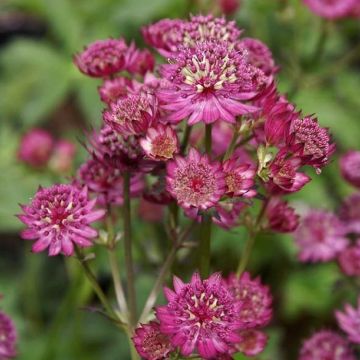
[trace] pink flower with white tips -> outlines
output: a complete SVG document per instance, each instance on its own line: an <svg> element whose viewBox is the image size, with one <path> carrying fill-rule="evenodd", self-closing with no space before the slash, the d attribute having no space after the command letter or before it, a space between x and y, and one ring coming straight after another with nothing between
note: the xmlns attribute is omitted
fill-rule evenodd
<svg viewBox="0 0 360 360"><path fill-rule="evenodd" d="M124 136L145 134L148 128L156 124L157 120L157 102L155 97L149 93L141 91L137 93L130 93L123 97L120 97L116 102L110 103L109 107L103 112L103 119L105 123L112 127L115 131Z"/></svg>
<svg viewBox="0 0 360 360"><path fill-rule="evenodd" d="M32 248L32 252L40 252L49 247L49 256L57 256L60 252L67 256L73 255L74 251L74 244L83 247L88 247L92 245L92 241L97 235L97 231L90 226L90 224L102 218L106 212L102 209L95 210L96 199L89 200L87 188L80 189L73 185L54 185L48 188L40 188L29 205L22 205L23 214L17 216L28 228L21 233L22 238L26 240L36 240Z"/></svg>
<svg viewBox="0 0 360 360"><path fill-rule="evenodd" d="M227 284L230 291L241 304L240 312L237 316L242 325L242 329L249 329L258 327L262 327L268 324L272 316L272 297L269 288L261 283L260 278L251 279L250 274L246 272L239 277L235 274L230 274L227 280Z"/></svg>
<svg viewBox="0 0 360 360"><path fill-rule="evenodd" d="M357 308L352 307L351 305L347 304L345 306L344 312L336 311L336 318L340 328L347 334L349 341L354 342L352 343L360 344L360 328L359 323L360 325L360 295L358 298L358 304Z"/></svg>
<svg viewBox="0 0 360 360"><path fill-rule="evenodd" d="M334 213L321 210L312 210L303 217L297 229L294 234L295 240L299 248L299 259L304 262L308 261L315 262L319 261L322 262L328 261L334 259L343 250L347 247L349 241L346 237L346 230L342 223Z"/></svg>
<svg viewBox="0 0 360 360"><path fill-rule="evenodd" d="M201 279L198 273L194 273L191 279L190 283L185 283L175 276L173 281L174 287L174 291L167 288L164 289L164 293L169 303L164 306L159 306L156 310L156 315L160 323L160 331L168 336L172 345L180 348L180 351L183 356L188 356L196 352L204 359L215 359L222 354L227 354L233 345L239 342L241 339L237 332L241 326L237 316L240 309L241 303L234 298L224 283L219 273L215 273L205 280Z"/></svg>
<svg viewBox="0 0 360 360"><path fill-rule="evenodd" d="M82 53L75 55L74 61L80 71L89 76L96 77L106 77L124 69L125 61L125 53L127 50L127 45L123 39L108 39L104 40L99 40L87 46Z"/></svg>
<svg viewBox="0 0 360 360"><path fill-rule="evenodd" d="M140 144L143 149L145 153L150 159L158 161L165 161L169 160L173 158L175 154L179 152L179 142L178 137L175 131L171 126L166 126L159 124L155 127L149 128L146 133L146 137L140 140Z"/></svg>
<svg viewBox="0 0 360 360"><path fill-rule="evenodd" d="M304 343L300 351L299 360L356 360L355 356L348 343L344 338L335 332L326 330L322 330L315 333L308 339Z"/></svg>
<svg viewBox="0 0 360 360"><path fill-rule="evenodd" d="M246 198L250 198L256 196L256 191L253 189L255 185L255 170L251 164L242 163L237 160L234 156L223 163L223 172L225 173L226 189L226 193L231 196L242 196Z"/></svg>
<svg viewBox="0 0 360 360"><path fill-rule="evenodd" d="M225 178L220 162L211 162L207 155L202 155L195 149L191 148L187 157L176 156L175 159L167 163L167 190L176 200L181 207L185 208L195 208L205 210L217 204L225 192Z"/></svg>
<svg viewBox="0 0 360 360"><path fill-rule="evenodd" d="M162 66L161 73L170 82L168 86L160 88L157 93L162 108L168 112L167 119L172 122L178 122L188 117L188 123L192 125L199 122L203 122L207 124L213 123L218 120L223 120L234 124L236 116L253 112L258 109L244 102L254 97L266 81L263 72L247 63L244 55L229 47L228 43L224 41L210 41L198 42L194 48L182 47L179 52L170 59L170 64Z"/></svg>
<svg viewBox="0 0 360 360"><path fill-rule="evenodd" d="M102 101L109 105L110 103L115 102L121 97L127 96L128 91L132 86L132 82L130 79L123 77L117 77L113 79L106 79L103 83L98 89L99 94Z"/></svg>
<svg viewBox="0 0 360 360"><path fill-rule="evenodd" d="M136 349L139 354L143 359L148 360L162 360L167 359L170 353L176 349L170 344L168 337L164 334L160 332L160 327L159 323L155 321L151 321L150 323L146 324L142 324L135 330L135 334L132 339L134 343Z"/></svg>

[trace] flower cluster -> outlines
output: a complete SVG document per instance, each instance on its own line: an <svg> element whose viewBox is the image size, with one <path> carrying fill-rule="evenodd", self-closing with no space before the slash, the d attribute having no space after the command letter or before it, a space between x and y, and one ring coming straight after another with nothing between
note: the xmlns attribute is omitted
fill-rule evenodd
<svg viewBox="0 0 360 360"><path fill-rule="evenodd" d="M14 324L12 320L8 315L1 311L0 312L0 359L7 360L11 359L16 357L17 352L16 351L17 333Z"/></svg>
<svg viewBox="0 0 360 360"><path fill-rule="evenodd" d="M159 360L178 348L183 356L189 356L195 353L204 359L218 359L226 355L229 359L232 354L238 352L251 356L260 353L266 345L267 337L260 329L269 323L272 315L271 304L272 300L268 288L262 285L259 279L252 280L247 272L240 277L234 274L230 275L228 279L223 279L219 273L215 273L205 280L201 279L198 273L194 273L189 284L175 276L173 282L174 290L165 287L164 293L168 303L156 309L157 322L151 322L138 328L133 339L135 345L139 353L144 359Z"/></svg>

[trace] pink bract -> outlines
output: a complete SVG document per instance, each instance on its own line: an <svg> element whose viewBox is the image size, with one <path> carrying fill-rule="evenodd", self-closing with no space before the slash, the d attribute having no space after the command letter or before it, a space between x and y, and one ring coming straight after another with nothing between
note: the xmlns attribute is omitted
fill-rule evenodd
<svg viewBox="0 0 360 360"><path fill-rule="evenodd" d="M143 76L148 72L153 72L155 64L155 60L151 52L147 49L140 49L136 48L135 43L132 42L127 51L125 55L125 68L129 73L134 74L139 74Z"/></svg>
<svg viewBox="0 0 360 360"><path fill-rule="evenodd" d="M335 332L326 330L322 330L315 333L308 339L304 343L300 351L299 360L356 360L355 356L351 349L350 350L349 344L344 338Z"/></svg>
<svg viewBox="0 0 360 360"><path fill-rule="evenodd" d="M313 262L324 262L334 259L342 251L347 247L349 241L346 237L346 230L342 223L336 215L330 212L322 210L312 210L302 218L300 224L294 234L296 243L299 248L299 259L304 262L308 261Z"/></svg>
<svg viewBox="0 0 360 360"><path fill-rule="evenodd" d="M349 247L342 251L338 257L338 262L341 269L344 274L348 276L360 276L360 245L359 243L357 244Z"/></svg>
<svg viewBox="0 0 360 360"><path fill-rule="evenodd" d="M174 160L167 162L167 189L171 195L175 198L179 205L184 208L195 208L205 210L217 204L225 191L225 178L220 163L210 161L207 155L202 155L195 149L191 148L187 157L176 156Z"/></svg>
<svg viewBox="0 0 360 360"><path fill-rule="evenodd" d="M272 197L267 206L266 211L266 215L268 219L269 228L274 231L282 233L293 232L298 227L299 221L299 216L296 214L294 209L288 205L287 201L284 201L277 197Z"/></svg>
<svg viewBox="0 0 360 360"><path fill-rule="evenodd" d="M241 326L237 316L240 309L240 302L235 299L224 284L220 274L216 273L212 275L206 280L202 280L197 272L192 277L190 283L185 283L175 276L173 281L174 287L174 291L167 288L163 289L168 302L167 305L156 308L156 315L160 322L160 331L165 334L168 335L173 346L179 347L182 355L188 356L195 352L205 359L216 359L218 355L224 354L228 353L232 345L238 343L241 339L237 332Z"/></svg>
<svg viewBox="0 0 360 360"><path fill-rule="evenodd" d="M135 330L135 334L132 339L134 343L136 349L139 354L143 359L148 360L163 360L167 358L171 352L176 349L170 344L168 337L164 334L160 332L160 327L159 323L155 321L151 321L150 323L146 324L142 324Z"/></svg>
<svg viewBox="0 0 360 360"><path fill-rule="evenodd" d="M27 229L22 231L21 235L24 240L37 240L32 247L32 252L40 252L49 247L49 256L57 256L60 252L67 256L73 255L74 251L74 244L83 247L88 247L92 245L92 241L97 235L97 231L90 226L90 224L104 217L105 211L101 209L95 210L96 199L88 200L88 191L86 187L82 189L72 185L54 185L48 188L40 188L29 205L22 205L23 214L18 215L19 219L27 226Z"/></svg>
<svg viewBox="0 0 360 360"><path fill-rule="evenodd" d="M126 42L122 39L107 39L105 40L99 40L92 43L86 47L83 52L74 56L74 61L80 71L89 76L96 77L106 77L124 69L125 61L125 53L127 50Z"/></svg>
<svg viewBox="0 0 360 360"><path fill-rule="evenodd" d="M344 312L336 311L336 318L340 328L346 333L349 340L350 341L357 344L360 344L360 330L359 326L360 320L360 297L358 297L358 301L357 308L355 308L348 304L345 305Z"/></svg>

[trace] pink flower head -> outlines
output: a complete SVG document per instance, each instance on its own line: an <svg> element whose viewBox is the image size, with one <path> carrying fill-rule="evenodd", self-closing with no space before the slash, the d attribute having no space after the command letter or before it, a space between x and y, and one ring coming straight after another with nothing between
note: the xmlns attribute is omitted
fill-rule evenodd
<svg viewBox="0 0 360 360"><path fill-rule="evenodd" d="M248 356L255 356L261 353L265 349L268 339L267 335L264 332L252 329L246 330L240 332L241 339L240 343L235 346L236 350Z"/></svg>
<svg viewBox="0 0 360 360"><path fill-rule="evenodd" d="M16 348L17 334L14 323L8 315L0 311L0 360L7 360L16 357Z"/></svg>
<svg viewBox="0 0 360 360"><path fill-rule="evenodd" d="M360 151L349 151L341 157L340 162L340 167L341 173L344 179L350 183L352 185L358 188L360 188Z"/></svg>
<svg viewBox="0 0 360 360"><path fill-rule="evenodd" d="M359 242L356 246L351 246L342 251L338 257L338 262L343 273L348 276L360 276L360 245Z"/></svg>
<svg viewBox="0 0 360 360"><path fill-rule="evenodd" d="M138 171L140 167L146 169L147 165L143 159L144 157L144 153L139 143L139 138L132 136L124 136L113 130L110 126L105 124L102 128L99 133L94 132L89 139L91 146L89 152L97 158L120 170L130 169Z"/></svg>
<svg viewBox="0 0 360 360"><path fill-rule="evenodd" d="M83 52L74 56L74 61L79 70L86 75L93 77L106 77L124 69L125 61L125 53L127 50L126 42L122 39L107 39L105 40L99 40L92 43L86 47Z"/></svg>
<svg viewBox="0 0 360 360"><path fill-rule="evenodd" d="M166 126L159 124L155 127L149 128L146 133L146 137L140 140L140 144L143 149L145 153L150 159L158 161L165 161L169 160L173 158L175 154L179 152L179 142L178 137L175 131L171 126Z"/></svg>
<svg viewBox="0 0 360 360"><path fill-rule="evenodd" d="M65 256L71 256L74 251L74 244L79 245L81 247L87 247L92 245L92 241L97 235L97 231L88 225L96 221L104 216L105 210L95 210L96 199L88 200L88 192L86 186L81 190L77 187L73 185L54 185L48 188L40 188L30 204L21 206L24 213L17 216L28 228L21 233L22 238L26 240L36 240L32 248L32 252L40 252L49 247L49 255L52 256L58 255L61 251Z"/></svg>
<svg viewBox="0 0 360 360"><path fill-rule="evenodd" d="M326 330L322 330L317 332L314 334L304 342L299 355L299 360L354 360L356 359L352 351L349 346L348 342L341 336L335 332Z"/></svg>
<svg viewBox="0 0 360 360"><path fill-rule="evenodd" d="M143 49L143 50L136 48L135 44L131 42L131 44L127 51L125 55L125 68L129 73L134 74L139 74L143 76L149 71L150 72L154 70L155 63L155 59L151 53L148 49Z"/></svg>
<svg viewBox="0 0 360 360"><path fill-rule="evenodd" d="M235 13L238 9L240 6L241 0L218 0L220 8L223 13L227 15L231 15Z"/></svg>
<svg viewBox="0 0 360 360"><path fill-rule="evenodd" d="M278 69L275 64L272 54L270 50L264 43L257 39L249 38L243 38L238 44L238 46L243 48L247 50L247 57L249 63L263 71L263 72L267 77L275 73Z"/></svg>
<svg viewBox="0 0 360 360"><path fill-rule="evenodd" d="M104 206L111 204L123 205L123 178L120 170L111 166L104 162L95 159L91 159L80 166L78 173L78 177L81 183L87 186L90 192L94 193L97 197L97 201L99 205ZM132 176L130 182L130 195L133 197L139 196L143 190L144 186L143 177L139 174Z"/></svg>
<svg viewBox="0 0 360 360"><path fill-rule="evenodd" d="M105 110L103 114L103 119L105 123L112 127L115 131L124 136L145 134L148 128L156 124L157 118L157 105L156 98L149 93L141 91L138 93L128 94L127 96L119 98L116 102L110 103L108 109Z"/></svg>
<svg viewBox="0 0 360 360"><path fill-rule="evenodd" d="M225 178L221 168L221 164L217 162L210 162L208 155L202 155L195 149L191 148L187 157L176 156L175 159L167 163L167 189L171 195L175 198L179 205L184 208L195 208L205 210L215 205L225 193Z"/></svg>
<svg viewBox="0 0 360 360"><path fill-rule="evenodd" d="M334 259L338 254L346 248L348 244L348 240L345 236L346 230L341 222L335 214L321 210L311 210L307 215L303 217L297 229L294 234L296 242L300 250L299 257L300 261L323 262Z"/></svg>
<svg viewBox="0 0 360 360"><path fill-rule="evenodd" d="M239 225L239 216L247 206L244 202L239 201L235 202L229 201L220 201L215 207L216 214L212 217L212 221L217 225L227 230Z"/></svg>
<svg viewBox="0 0 360 360"><path fill-rule="evenodd" d="M76 151L76 147L73 143L66 140L60 140L55 144L49 165L52 170L59 173L66 173L70 171L72 167L74 158Z"/></svg>
<svg viewBox="0 0 360 360"><path fill-rule="evenodd" d="M359 328L360 321L360 297L359 295L358 300L357 308L352 307L351 305L347 304L345 306L344 312L336 311L336 317L339 327L347 334L349 341L354 342L352 343L360 344L360 326Z"/></svg>
<svg viewBox="0 0 360 360"><path fill-rule="evenodd" d="M330 135L327 128L322 128L318 123L316 118L310 116L302 119L297 118L292 121L289 135L287 141L288 145L294 153L296 153L301 159L303 164L311 165L320 171L320 168L327 164L330 156L335 150L335 144L331 143Z"/></svg>
<svg viewBox="0 0 360 360"><path fill-rule="evenodd" d="M110 103L115 102L121 97L125 97L132 86L132 82L130 79L123 77L117 77L113 79L108 79L104 80L103 84L98 89L100 97L102 101L109 105Z"/></svg>
<svg viewBox="0 0 360 360"><path fill-rule="evenodd" d="M353 233L360 234L360 192L351 195L344 200L339 212L339 217L343 222L346 229L347 233Z"/></svg>
<svg viewBox="0 0 360 360"><path fill-rule="evenodd" d="M286 150L278 153L272 162L269 168L270 172L269 176L271 180L268 187L271 192L275 194L280 193L297 192L312 179L306 175L298 171L298 169L301 165L301 159L296 157L288 157Z"/></svg>
<svg viewBox="0 0 360 360"><path fill-rule="evenodd" d="M245 272L239 277L234 274L230 274L227 280L227 284L230 291L241 304L240 310L237 316L242 325L242 329L249 329L257 327L262 327L268 324L272 316L272 297L270 293L269 287L262 284L259 277L252 280L249 273Z"/></svg>
<svg viewBox="0 0 360 360"><path fill-rule="evenodd" d="M256 196L256 191L253 189L255 185L255 170L251 164L243 163L239 163L238 159L237 160L234 156L223 163L223 171L225 175L226 189L227 195L234 196L242 196L246 198L250 198Z"/></svg>
<svg viewBox="0 0 360 360"><path fill-rule="evenodd" d="M170 56L177 51L178 46L182 43L182 28L184 24L184 21L176 19L162 19L156 23L146 26L142 28L142 34L146 43L151 46L155 48L162 56L166 57Z"/></svg>
<svg viewBox="0 0 360 360"><path fill-rule="evenodd" d="M142 324L135 330L135 334L132 339L134 343L136 349L139 354L143 359L148 360L160 360L167 359L170 353L176 349L170 344L168 337L164 334L160 332L160 327L159 323L155 321L151 321L150 323L146 324Z"/></svg>
<svg viewBox="0 0 360 360"><path fill-rule="evenodd" d="M244 55L229 47L226 41L214 41L198 42L194 48L181 47L179 53L170 59L171 64L163 65L161 69L162 74L171 84L158 90L157 94L164 110L169 111L168 120L174 122L178 122L189 116L188 123L192 125L199 122L212 123L218 120L234 123L236 116L254 112L256 108L243 102L254 97L264 83L264 73L246 62Z"/></svg>
<svg viewBox="0 0 360 360"><path fill-rule="evenodd" d="M50 133L46 131L41 129L33 128L27 133L22 137L19 147L18 152L18 158L25 163L31 166L36 167L42 167L46 166L50 158L52 150L53 150L54 140Z"/></svg>
<svg viewBox="0 0 360 360"><path fill-rule="evenodd" d="M266 215L268 219L269 228L274 231L282 233L293 232L298 227L299 221L299 216L296 214L294 209L288 205L287 201L284 201L277 197L272 197L267 206L266 211Z"/></svg>
<svg viewBox="0 0 360 360"><path fill-rule="evenodd" d="M238 320L238 313L240 309L240 302L236 301L225 285L219 273L212 274L207 280L201 280L199 273L194 273L190 283L184 283L179 278L175 277L173 281L175 292L165 287L164 292L168 301L167 305L156 308L156 315L160 322L160 331L169 336L172 345L180 348L180 351L183 356L190 356L195 350L203 359L217 359L219 355L228 353L232 345L240 341L240 337L238 331L241 325Z"/></svg>
<svg viewBox="0 0 360 360"><path fill-rule="evenodd" d="M310 9L313 13L321 17L334 20L350 16L353 11L357 5L357 0L302 0Z"/></svg>

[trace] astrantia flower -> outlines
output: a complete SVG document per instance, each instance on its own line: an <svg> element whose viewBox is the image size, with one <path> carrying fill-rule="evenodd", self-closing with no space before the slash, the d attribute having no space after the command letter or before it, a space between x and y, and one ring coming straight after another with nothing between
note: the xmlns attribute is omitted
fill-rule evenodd
<svg viewBox="0 0 360 360"><path fill-rule="evenodd" d="M169 57L170 56L177 51L178 46L182 43L182 28L184 24L184 21L177 19L162 19L156 23L146 26L142 28L142 34L146 43L151 46L158 50L159 53L165 57Z"/></svg>
<svg viewBox="0 0 360 360"><path fill-rule="evenodd" d="M135 334L132 339L139 355L144 359L149 360L162 360L167 359L170 353L174 351L174 347L171 345L167 336L160 332L160 326L158 322L152 321L147 324L142 324L135 330Z"/></svg>
<svg viewBox="0 0 360 360"><path fill-rule="evenodd" d="M140 140L140 144L144 151L147 156L152 159L158 161L166 161L173 158L175 154L179 152L179 142L178 137L175 131L171 126L166 126L159 124L155 127L149 128L146 133L146 137Z"/></svg>
<svg viewBox="0 0 360 360"><path fill-rule="evenodd" d="M269 228L274 231L282 233L293 232L297 228L299 221L299 216L296 214L294 209L288 205L287 201L284 201L277 197L272 197L268 204L266 208L266 215L268 220Z"/></svg>
<svg viewBox="0 0 360 360"><path fill-rule="evenodd" d="M221 11L225 14L228 15L234 14L238 9L240 5L240 1L242 0L218 0Z"/></svg>
<svg viewBox="0 0 360 360"><path fill-rule="evenodd" d="M54 171L61 174L66 173L70 171L72 167L76 151L76 147L73 143L66 140L60 140L54 146L52 155L49 162L49 167Z"/></svg>
<svg viewBox="0 0 360 360"><path fill-rule="evenodd" d="M134 136L124 136L116 132L109 125L104 125L99 133L95 132L90 136L89 141L92 147L87 150L91 153L89 154L94 154L98 158L112 166L121 170L125 170L129 169L135 171L143 170L145 171L150 169L154 166L148 161L144 160L144 152L139 143L139 138Z"/></svg>
<svg viewBox="0 0 360 360"><path fill-rule="evenodd" d="M295 154L301 158L303 164L311 165L319 171L329 160L330 155L335 151L335 144L331 143L330 135L327 128L323 128L318 124L317 119L309 116L302 119L298 118L292 121L289 134L287 141L288 145Z"/></svg>
<svg viewBox="0 0 360 360"><path fill-rule="evenodd" d="M225 173L226 191L227 194L233 196L242 196L248 198L254 197L256 195L256 191L253 189L255 184L254 177L255 179L255 171L251 164L241 163L235 158L237 157L233 157L223 162L223 172Z"/></svg>
<svg viewBox="0 0 360 360"><path fill-rule="evenodd" d="M351 246L342 251L338 257L338 262L343 273L348 276L360 276L360 244L358 244L354 246Z"/></svg>
<svg viewBox="0 0 360 360"><path fill-rule="evenodd" d="M195 352L205 359L216 359L218 355L228 353L232 345L240 341L240 337L237 332L241 326L237 316L240 309L240 302L236 301L223 282L220 274L216 273L206 280L201 280L199 274L195 273L192 277L190 283L183 283L179 278L174 277L174 291L167 288L163 291L168 301L167 305L156 308L156 315L160 322L160 331L169 336L172 345L180 348L180 351L183 356L188 356Z"/></svg>
<svg viewBox="0 0 360 360"><path fill-rule="evenodd" d="M343 222L347 232L350 233L355 233L360 234L360 192L351 195L346 198L343 202L340 208L339 215L340 218Z"/></svg>
<svg viewBox="0 0 360 360"><path fill-rule="evenodd" d="M157 118L157 105L156 98L150 94L140 91L139 93L129 94L124 97L120 97L116 102L110 103L109 108L104 111L103 115L103 119L105 123L112 127L115 131L124 136L144 134L148 128L156 124Z"/></svg>
<svg viewBox="0 0 360 360"><path fill-rule="evenodd" d="M99 40L87 46L82 53L75 55L74 61L80 71L89 76L96 77L106 77L122 70L123 70L125 63L125 54L127 47L123 39L109 39L105 40Z"/></svg>
<svg viewBox="0 0 360 360"><path fill-rule="evenodd" d="M139 74L143 76L149 71L153 71L155 64L155 60L151 52L147 49L143 49L143 50L136 48L135 44L132 42L127 51L125 55L125 70L132 74Z"/></svg>
<svg viewBox="0 0 360 360"><path fill-rule="evenodd" d="M358 0L302 0L311 10L313 12L317 15L329 19L339 19L345 17L350 16L356 5Z"/></svg>
<svg viewBox="0 0 360 360"><path fill-rule="evenodd" d="M5 312L0 311L0 360L7 360L16 357L16 346L17 334L14 323L9 316L4 313Z"/></svg>
<svg viewBox="0 0 360 360"><path fill-rule="evenodd" d="M256 108L243 102L254 97L264 83L265 79L262 71L247 63L243 55L233 49L229 49L229 44L224 41L208 41L196 43L196 48L182 47L177 55L170 59L170 63L161 67L161 74L172 84L157 91L163 110L169 111L168 121L178 122L189 116L188 122L190 125L200 122L204 122L208 124L221 120L234 123L236 116L254 112Z"/></svg>
<svg viewBox="0 0 360 360"><path fill-rule="evenodd" d="M243 38L238 44L238 46L243 48L247 50L247 59L249 63L262 70L265 75L268 76L274 74L277 70L272 54L270 50L264 43L257 39L249 38Z"/></svg>
<svg viewBox="0 0 360 360"><path fill-rule="evenodd" d="M96 199L88 200L88 192L86 186L81 190L74 185L54 185L48 188L40 188L29 205L25 205L21 206L24 213L17 216L28 228L21 233L22 238L26 240L36 240L32 248L33 252L40 252L49 247L49 256L57 255L61 252L67 256L73 255L74 249L74 244L84 248L92 245L92 241L97 235L97 231L90 226L91 223L96 221L103 217L105 213L104 209L95 210Z"/></svg>
<svg viewBox="0 0 360 360"><path fill-rule="evenodd" d="M221 198L225 191L225 183L224 174L221 168L221 164L217 162L211 162L207 155L202 155L196 150L193 147L186 158L177 155L175 159L167 163L167 189L176 200L181 207L186 208L195 208L205 210L215 205Z"/></svg>
<svg viewBox="0 0 360 360"><path fill-rule="evenodd" d="M299 259L304 262L309 261L315 262L318 261L328 261L334 259L338 254L340 252L346 248L348 244L348 240L345 235L346 234L346 230L341 222L335 214L321 210L312 210L302 218L300 224L294 234L296 242L300 250Z"/></svg>
<svg viewBox="0 0 360 360"><path fill-rule="evenodd" d="M230 274L227 280L227 284L230 291L241 304L240 310L237 316L242 325L242 329L248 329L267 325L271 319L272 315L272 298L268 286L263 285L258 277L254 279L251 279L249 272L245 272L239 277L234 274Z"/></svg>
<svg viewBox="0 0 360 360"><path fill-rule="evenodd" d="M357 344L360 344L360 296L358 299L358 307L356 308L352 307L351 305L347 304L345 306L344 312L336 311L336 316L339 326L347 335L349 340Z"/></svg>
<svg viewBox="0 0 360 360"><path fill-rule="evenodd" d="M88 187L89 191L96 195L98 204L105 206L111 204L123 205L123 177L120 170L111 166L106 163L99 160L91 159L79 167L78 176L80 182ZM130 178L130 195L133 197L139 196L144 188L144 184L142 176L139 173Z"/></svg>
<svg viewBox="0 0 360 360"><path fill-rule="evenodd" d="M340 167L341 173L344 179L354 186L360 188L360 151L349 151L341 157L340 162Z"/></svg>
<svg viewBox="0 0 360 360"><path fill-rule="evenodd" d="M354 360L356 359L354 354L350 348L348 342L341 336L335 332L331 331L323 330L312 335L309 339L305 340L300 352L299 360Z"/></svg>
<svg viewBox="0 0 360 360"><path fill-rule="evenodd" d="M50 133L44 130L40 129L34 128L24 135L21 140L18 151L18 156L20 160L29 165L35 167L41 167L45 166L50 158L52 150L53 150L54 140Z"/></svg>
<svg viewBox="0 0 360 360"><path fill-rule="evenodd" d="M98 89L101 100L107 104L114 102L120 98L126 96L130 87L132 86L132 82L130 79L123 77L117 77L113 79L108 79L104 80L103 84Z"/></svg>
<svg viewBox="0 0 360 360"><path fill-rule="evenodd" d="M269 167L269 175L271 182L268 183L268 187L271 192L275 194L285 192L297 192L312 179L302 172L298 172L298 170L301 165L301 159L297 157L288 157L287 150L279 152L271 163Z"/></svg>
<svg viewBox="0 0 360 360"><path fill-rule="evenodd" d="M261 331L251 329L249 330L241 331L240 333L241 339L240 343L235 346L236 350L248 356L255 356L259 354L264 350L267 343L268 339L267 335Z"/></svg>

